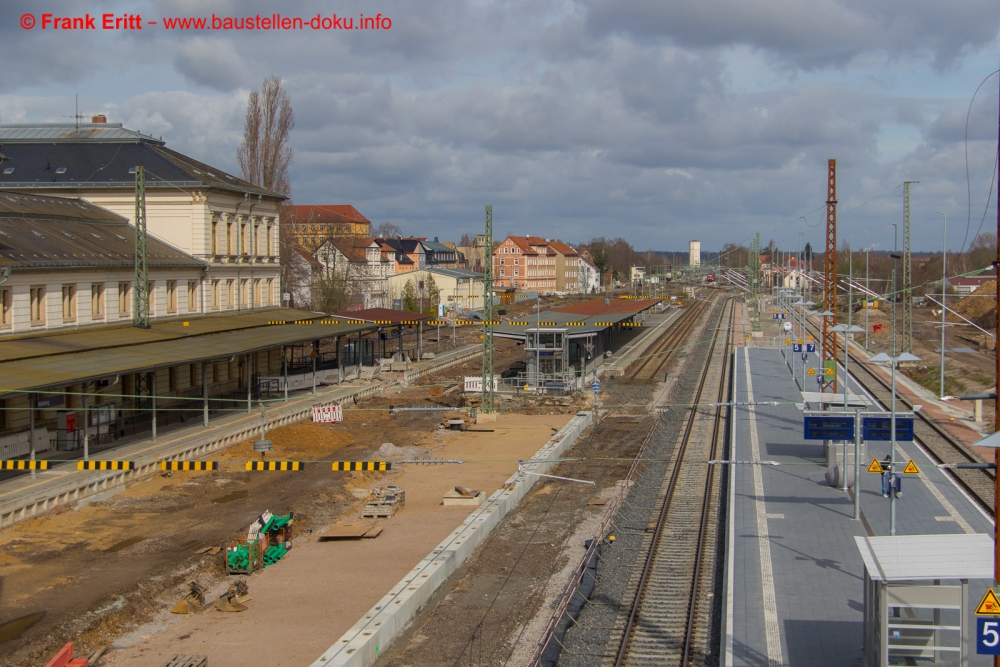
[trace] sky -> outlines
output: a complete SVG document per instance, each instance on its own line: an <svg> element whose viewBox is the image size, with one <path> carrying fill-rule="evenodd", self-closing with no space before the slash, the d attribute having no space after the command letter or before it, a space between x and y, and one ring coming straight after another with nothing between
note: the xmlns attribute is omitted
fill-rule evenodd
<svg viewBox="0 0 1000 667"><path fill-rule="evenodd" d="M352 204L376 224L390 220L408 234L452 240L483 229L484 205L493 205L494 235L531 234L579 243L598 236L623 237L640 250L684 250L694 238L708 251L761 234L763 242L822 247L828 159L837 159L838 236L858 247L893 248L893 223L902 223L902 182L911 180L912 246L918 252L942 248L946 212L948 248L959 251L981 229L995 232L1000 4L996 0L881 2L865 0L398 0L265 2L261 0L48 1L4 0L0 13L0 122L72 122L76 94L83 114L105 113L109 120L164 139L170 147L235 174L247 97L269 75L281 76L296 114L291 194L296 204ZM165 18L272 16L305 18L380 16L377 30L167 30ZM44 14L95 18L95 30L57 31L42 22ZM142 30L101 30L103 14L142 16Z"/></svg>

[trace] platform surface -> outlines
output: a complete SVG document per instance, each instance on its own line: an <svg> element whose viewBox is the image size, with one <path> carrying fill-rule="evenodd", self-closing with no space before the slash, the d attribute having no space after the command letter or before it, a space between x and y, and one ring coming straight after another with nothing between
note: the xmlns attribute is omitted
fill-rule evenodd
<svg viewBox="0 0 1000 667"><path fill-rule="evenodd" d="M853 537L861 535L881 536L889 533L889 501L881 496L880 475L861 472L861 522L853 519L853 495L827 486L824 477L826 463L822 441L803 440L803 413L794 405L802 399L781 350L740 348L736 349L737 402L776 401L781 404L737 407L734 460L775 460L780 466L733 465L730 499L733 504L727 531L726 625L723 629L723 664L740 667L799 665L840 667L861 664L864 566ZM992 522L913 442L897 444L904 460L913 459L922 474L905 476L902 497L897 502L897 535L984 533L992 536ZM970 604L973 608L991 581L970 580ZM883 458L888 452L888 442L870 442L867 457ZM971 654L969 665L991 665L989 657ZM974 644L975 620L970 617Z"/></svg>

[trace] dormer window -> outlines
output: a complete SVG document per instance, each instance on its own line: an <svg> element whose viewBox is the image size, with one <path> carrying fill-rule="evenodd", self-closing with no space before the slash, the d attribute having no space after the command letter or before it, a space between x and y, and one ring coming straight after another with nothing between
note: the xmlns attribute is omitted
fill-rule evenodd
<svg viewBox="0 0 1000 667"><path fill-rule="evenodd" d="M58 167L55 171L56 174L64 174L68 171L66 167Z"/></svg>
<svg viewBox="0 0 1000 667"><path fill-rule="evenodd" d="M136 172L136 167L131 167L128 171L129 174L135 174Z"/></svg>
<svg viewBox="0 0 1000 667"><path fill-rule="evenodd" d="M14 173L15 169L14 167L6 167L8 168L4 168L3 173L5 175L9 175Z"/></svg>

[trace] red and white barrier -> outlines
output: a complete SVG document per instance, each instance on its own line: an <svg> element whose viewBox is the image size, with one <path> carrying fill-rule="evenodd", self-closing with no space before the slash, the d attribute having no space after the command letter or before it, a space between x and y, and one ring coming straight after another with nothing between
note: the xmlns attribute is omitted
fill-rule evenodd
<svg viewBox="0 0 1000 667"><path fill-rule="evenodd" d="M332 405L334 406L312 407L312 422L343 422L343 413L341 405Z"/></svg>

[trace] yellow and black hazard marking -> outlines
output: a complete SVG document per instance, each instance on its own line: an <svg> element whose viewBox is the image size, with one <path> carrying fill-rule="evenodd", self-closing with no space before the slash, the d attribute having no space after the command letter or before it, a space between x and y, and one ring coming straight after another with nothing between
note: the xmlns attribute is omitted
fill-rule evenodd
<svg viewBox="0 0 1000 667"><path fill-rule="evenodd" d="M595 322L594 324L597 326L612 326L616 323L612 322Z"/></svg>
<svg viewBox="0 0 1000 667"><path fill-rule="evenodd" d="M339 325L341 321L337 320L333 320L328 319L324 320L320 320L319 324L334 325Z"/></svg>
<svg viewBox="0 0 1000 667"><path fill-rule="evenodd" d="M540 321L536 323L536 326L541 327L553 327L558 325L555 321Z"/></svg>
<svg viewBox="0 0 1000 667"><path fill-rule="evenodd" d="M309 325L313 324L314 320L310 319L305 319L301 320L294 320L292 323L296 325Z"/></svg>
<svg viewBox="0 0 1000 667"><path fill-rule="evenodd" d="M388 325L392 324L392 320L374 320L373 323L377 325Z"/></svg>
<svg viewBox="0 0 1000 667"><path fill-rule="evenodd" d="M77 470L119 470L126 471L135 469L135 462L126 460L82 460L77 462Z"/></svg>
<svg viewBox="0 0 1000 667"><path fill-rule="evenodd" d="M364 324L365 322L364 320L356 319L349 319L348 321L347 319L347 324L356 325L360 324Z"/></svg>
<svg viewBox="0 0 1000 667"><path fill-rule="evenodd" d="M212 461L160 461L160 469L166 471L205 471L218 470L218 462Z"/></svg>
<svg viewBox="0 0 1000 667"><path fill-rule="evenodd" d="M341 461L332 463L332 471L387 471L392 469L392 462L380 461Z"/></svg>
<svg viewBox="0 0 1000 667"><path fill-rule="evenodd" d="M620 324L623 327L641 327L643 323L639 322L624 322Z"/></svg>
<svg viewBox="0 0 1000 667"><path fill-rule="evenodd" d="M418 325L420 321L416 320L402 320L399 324L406 325Z"/></svg>
<svg viewBox="0 0 1000 667"><path fill-rule="evenodd" d="M48 470L50 461L46 460L0 460L0 470Z"/></svg>
<svg viewBox="0 0 1000 667"><path fill-rule="evenodd" d="M528 322L526 321L510 321L506 324L513 326L528 326Z"/></svg>
<svg viewBox="0 0 1000 667"><path fill-rule="evenodd" d="M480 324L487 325L492 325L494 326L503 324L504 323L500 320L483 320Z"/></svg>
<svg viewBox="0 0 1000 667"><path fill-rule="evenodd" d="M283 325L287 324L287 320L269 320L268 323L270 325Z"/></svg>
<svg viewBox="0 0 1000 667"><path fill-rule="evenodd" d="M248 461L245 465L245 471L300 471L304 469L303 463L299 461Z"/></svg>
<svg viewBox="0 0 1000 667"><path fill-rule="evenodd" d="M566 321L565 326L585 326L586 322L567 322Z"/></svg>

